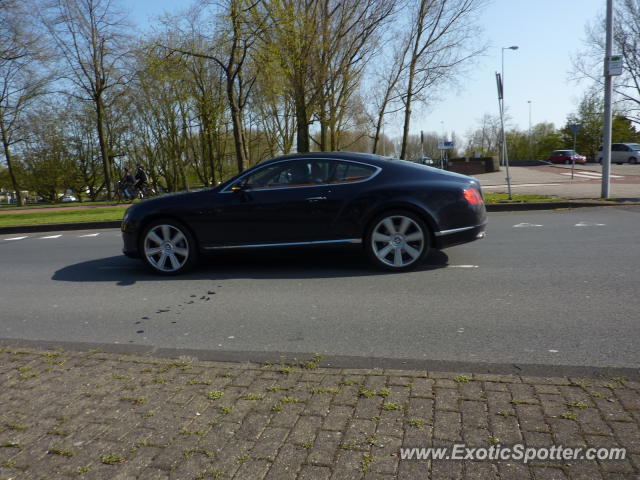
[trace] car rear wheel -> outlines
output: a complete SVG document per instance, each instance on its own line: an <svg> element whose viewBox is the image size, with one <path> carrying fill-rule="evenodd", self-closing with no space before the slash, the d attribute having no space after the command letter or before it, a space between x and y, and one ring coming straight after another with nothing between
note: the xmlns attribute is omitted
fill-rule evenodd
<svg viewBox="0 0 640 480"><path fill-rule="evenodd" d="M570 159L566 159L565 162L565 164L570 165L572 163Z"/></svg>
<svg viewBox="0 0 640 480"><path fill-rule="evenodd" d="M174 275L182 273L194 266L197 256L197 250L195 240L187 228L180 222L170 219L163 219L152 222L145 230L141 242L142 257L147 265L153 272L165 275Z"/></svg>
<svg viewBox="0 0 640 480"><path fill-rule="evenodd" d="M385 269L393 271L403 271L414 267L428 252L430 241L429 231L422 220L415 214L400 210L401 211L386 212L375 219L368 230L365 240L365 246L369 257L374 264Z"/></svg>

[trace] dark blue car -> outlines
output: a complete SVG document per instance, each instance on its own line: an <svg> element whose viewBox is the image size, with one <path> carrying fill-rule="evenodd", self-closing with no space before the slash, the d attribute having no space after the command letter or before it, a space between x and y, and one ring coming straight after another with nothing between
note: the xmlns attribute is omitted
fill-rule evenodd
<svg viewBox="0 0 640 480"><path fill-rule="evenodd" d="M412 268L433 248L439 249L481 238L484 234L487 220L481 189L477 179L413 163L369 154L335 152L286 155L266 161L211 189L163 196L132 205L127 211L122 223L125 255L143 259L154 272L171 275L181 273L195 265L200 255L226 249L277 247L330 244L361 244L373 263L388 270L400 271Z"/></svg>

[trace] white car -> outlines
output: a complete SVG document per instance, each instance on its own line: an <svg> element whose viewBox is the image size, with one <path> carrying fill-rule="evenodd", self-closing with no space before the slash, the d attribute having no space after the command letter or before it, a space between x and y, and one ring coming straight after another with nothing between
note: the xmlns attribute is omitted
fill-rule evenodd
<svg viewBox="0 0 640 480"><path fill-rule="evenodd" d="M66 195L62 198L61 202L63 203L76 202L77 200L77 198L75 196L71 195Z"/></svg>
<svg viewBox="0 0 640 480"><path fill-rule="evenodd" d="M611 150L611 163L615 163L619 165L623 163L636 164L640 162L640 144L636 143L612 143ZM597 159L598 163L602 163L602 145L598 151L598 157Z"/></svg>

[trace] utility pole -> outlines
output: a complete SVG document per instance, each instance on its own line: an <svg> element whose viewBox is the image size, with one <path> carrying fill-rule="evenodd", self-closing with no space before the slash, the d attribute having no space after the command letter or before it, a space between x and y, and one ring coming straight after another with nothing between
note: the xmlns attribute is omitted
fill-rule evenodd
<svg viewBox="0 0 640 480"><path fill-rule="evenodd" d="M610 175L611 159L612 113L612 77L613 73L611 67L613 44L613 0L607 0L606 15L606 41L604 67L604 110L603 133L603 144L602 173L601 197L605 199L609 198Z"/></svg>

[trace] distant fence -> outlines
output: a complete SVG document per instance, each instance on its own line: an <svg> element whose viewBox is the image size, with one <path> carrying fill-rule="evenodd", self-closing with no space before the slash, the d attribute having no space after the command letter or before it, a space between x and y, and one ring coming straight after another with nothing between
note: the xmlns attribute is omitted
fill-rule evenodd
<svg viewBox="0 0 640 480"><path fill-rule="evenodd" d="M469 175L499 171L499 161L497 157L489 157L473 158L465 157L463 158L454 158L448 160L448 170L458 173Z"/></svg>

